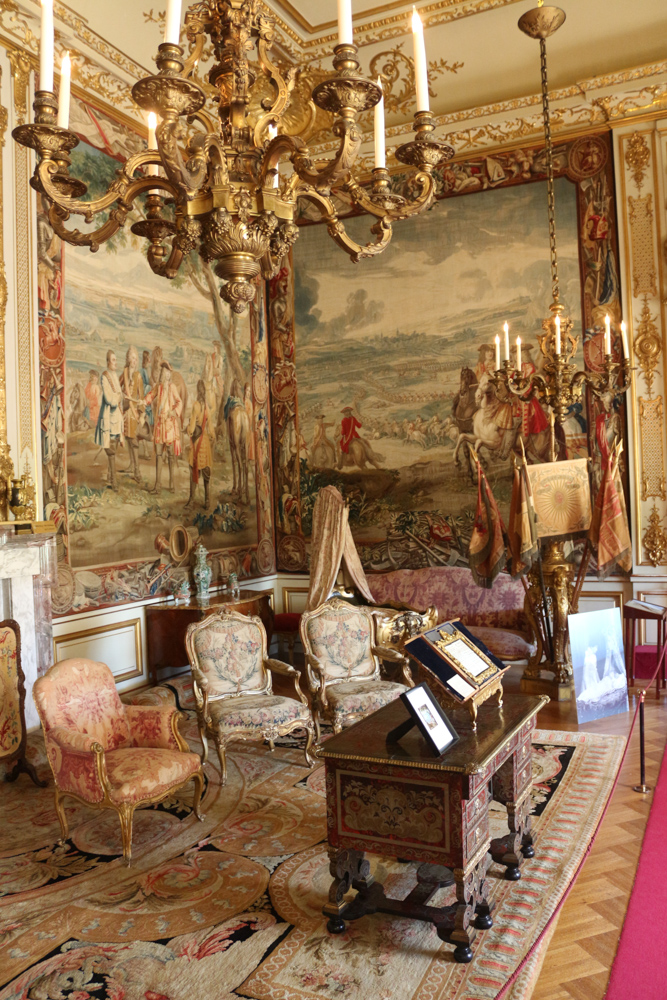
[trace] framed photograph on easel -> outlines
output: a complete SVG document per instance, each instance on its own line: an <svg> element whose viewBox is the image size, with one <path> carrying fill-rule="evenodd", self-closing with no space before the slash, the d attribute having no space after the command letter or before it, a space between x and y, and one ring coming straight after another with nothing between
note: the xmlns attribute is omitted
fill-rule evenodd
<svg viewBox="0 0 667 1000"><path fill-rule="evenodd" d="M397 742L416 725L426 741L434 756L440 756L460 738L458 734L438 703L425 682L403 692L399 697L410 713L410 718L390 732L387 736L387 741L391 743Z"/></svg>

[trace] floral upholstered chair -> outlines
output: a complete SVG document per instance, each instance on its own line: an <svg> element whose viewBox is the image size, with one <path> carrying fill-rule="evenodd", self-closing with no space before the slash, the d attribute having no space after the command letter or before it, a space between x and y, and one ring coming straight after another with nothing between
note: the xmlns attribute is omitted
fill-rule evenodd
<svg viewBox="0 0 667 1000"><path fill-rule="evenodd" d="M124 705L120 700L112 672L106 664L78 658L57 662L33 685L33 695L43 728L47 755L55 781L55 803L64 842L68 835L68 824L62 801L65 796L70 796L89 806L114 809L119 813L124 859L130 865L133 815L136 808L155 804L193 779L195 783L193 812L202 821L199 807L203 786L203 775L199 755L191 752L178 731L178 720L183 715L173 706Z"/></svg>
<svg viewBox="0 0 667 1000"><path fill-rule="evenodd" d="M314 762L310 755L314 732L314 726L307 700L299 686L299 673L294 667L268 657L266 632L260 618L256 616L245 616L232 610L215 613L189 626L186 635L186 648L192 672L200 734L203 746L202 762L207 761L209 736L213 741L219 757L222 785L226 783L226 747L234 740L267 740L272 751L275 739L298 729L306 729L305 760L310 768ZM293 679L297 699L272 694L272 672Z"/></svg>
<svg viewBox="0 0 667 1000"><path fill-rule="evenodd" d="M368 608L354 606L338 598L331 598L315 610L303 613L300 627L301 639L306 657L306 667L314 705L313 710L318 743L320 738L320 715L331 722L335 733L339 733L343 727L362 718L392 701L413 684L408 659L396 650L377 646L375 642L375 623L371 612ZM380 660L394 661L401 664L405 684L381 680Z"/></svg>

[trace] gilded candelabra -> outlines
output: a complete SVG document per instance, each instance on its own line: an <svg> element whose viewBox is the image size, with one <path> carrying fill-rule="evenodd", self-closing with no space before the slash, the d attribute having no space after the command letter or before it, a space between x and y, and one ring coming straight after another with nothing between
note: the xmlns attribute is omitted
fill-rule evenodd
<svg viewBox="0 0 667 1000"><path fill-rule="evenodd" d="M380 101L381 87L361 74L355 45L346 43L334 47L334 74L313 89L312 102L333 115L333 132L340 142L337 152L327 161L314 162L302 139L278 132L296 80L296 66L283 73L272 57L274 20L260 0L202 0L189 6L184 19L189 53L180 45L163 42L156 58L158 72L136 83L132 95L139 108L157 115L156 149L147 149L128 158L104 196L84 201L85 185L69 173L71 151L79 142L75 133L56 124L57 104L53 92L38 90L34 101L35 121L14 129L14 140L37 151L37 164L31 184L50 201L50 221L56 233L69 244L96 249L122 227L138 196L146 195L144 216L131 230L148 241L148 261L155 274L174 279L185 256L196 249L204 261L213 263L221 284L220 294L235 312L242 312L255 295L257 277L271 278L299 234L295 221L298 199L307 199L318 208L334 241L355 261L381 253L391 240L393 222L424 211L435 196L434 168L453 155L453 150L433 137L433 114L419 110L415 116L415 139L397 148L396 159L416 167L416 196L407 199L391 193L387 169L377 167L368 190L352 174L363 141L357 117ZM337 191L377 218L371 230L374 239L364 246L352 240L338 216L332 196ZM257 65L273 85L273 97L265 100L257 120L250 119L248 108ZM208 37L215 61L207 80L216 93L211 111L205 90L192 78ZM65 226L71 215L81 215L89 224L103 212L106 217L95 231L84 233ZM292 173L283 177L278 174L280 160L290 161ZM249 61L254 48L257 62Z"/></svg>
<svg viewBox="0 0 667 1000"><path fill-rule="evenodd" d="M550 122L546 50L546 39L564 23L565 13L557 7L541 5L526 12L518 22L520 30L540 43L542 102L544 124L552 294L551 315L542 322L543 333L537 338L543 359L542 370L524 374L508 357L492 377L497 396L502 401L518 400L525 402L536 399L553 413L555 422L562 424L571 406L580 399L586 386L602 403L606 412L611 411L614 398L628 390L631 383L631 369L624 332L624 354L620 363L613 359L609 322L605 339L605 360L601 371L578 370L573 360L580 340L572 335L572 323L560 302L555 217L553 149ZM559 700L569 700L572 690L572 667L568 644L568 614L576 612L578 600L573 583L574 565L565 558L564 542L557 538L545 540L545 549L539 572L537 566L529 575L529 588L526 598L526 611L537 639L537 650L524 673L521 684L523 690L533 693L542 692L541 670L545 670L555 675L548 691ZM551 620L552 628L551 641L542 641L539 618Z"/></svg>

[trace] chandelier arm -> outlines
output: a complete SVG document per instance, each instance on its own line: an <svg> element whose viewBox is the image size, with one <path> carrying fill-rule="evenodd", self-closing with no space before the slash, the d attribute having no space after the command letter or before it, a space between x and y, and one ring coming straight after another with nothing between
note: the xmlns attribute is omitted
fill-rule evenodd
<svg viewBox="0 0 667 1000"><path fill-rule="evenodd" d="M105 223L92 233L83 233L77 229L69 230L63 225L70 218L70 213L56 204L52 204L49 211L49 221L54 231L64 242L74 246L88 246L92 252L96 252L100 245L115 235L124 226L129 209L125 206L120 204L109 212L109 217Z"/></svg>
<svg viewBox="0 0 667 1000"><path fill-rule="evenodd" d="M266 187L268 174L276 171L280 158L284 154L288 154L290 158L295 155L303 155L308 156L308 150L303 141L298 137L282 134L269 142L266 148L259 173L258 182L260 187Z"/></svg>
<svg viewBox="0 0 667 1000"><path fill-rule="evenodd" d="M339 120L334 124L333 131L341 137L339 149L335 156L321 167L314 167L307 147L297 152L290 158L296 173L303 183L319 189L330 190L333 185L340 181L346 181L353 165L356 161L362 141L356 122L348 120Z"/></svg>
<svg viewBox="0 0 667 1000"><path fill-rule="evenodd" d="M372 257L382 253L390 243L392 236L392 229L391 220L382 218L370 228L376 239L371 243L362 245L353 240L347 233L344 225L339 219L333 203L330 198L313 188L305 186L297 190L297 197L310 201L318 208L327 227L328 233L337 245L346 252L355 264L364 258Z"/></svg>
<svg viewBox="0 0 667 1000"><path fill-rule="evenodd" d="M147 254L147 258L152 271L159 276L171 279L175 278L181 266L184 255L182 251L176 247L172 246L170 255L166 263L159 253L160 248L157 248L151 245L148 249Z"/></svg>
<svg viewBox="0 0 667 1000"><path fill-rule="evenodd" d="M262 136L268 125L280 118L284 112L289 101L289 96L295 85L296 67L291 67L286 76L283 76L278 67L271 59L269 53L272 46L272 39L268 40L260 36L257 47L259 62L263 71L276 88L276 99L263 116L257 122L254 132L254 144L259 148L262 144Z"/></svg>
<svg viewBox="0 0 667 1000"><path fill-rule="evenodd" d="M194 43L194 47L184 62L183 67L182 75L187 78L193 75L195 68L201 57L205 46L206 38L205 32L202 30L191 36L188 34L188 40Z"/></svg>
<svg viewBox="0 0 667 1000"><path fill-rule="evenodd" d="M193 157L186 162L183 157L176 135L179 124L178 117L164 118L158 125L156 135L160 156L168 178L179 193L189 201L196 197L207 180L208 174L208 164L206 156L202 150L197 150Z"/></svg>
<svg viewBox="0 0 667 1000"><path fill-rule="evenodd" d="M410 200L372 189L370 194L355 178L351 176L339 193L343 198L345 193L349 193L350 201L368 213L380 218L386 218L392 221L399 221L419 214L429 208L434 201L436 190L436 183L433 175L424 171L419 171L414 175L414 179L421 189L420 194L415 198Z"/></svg>

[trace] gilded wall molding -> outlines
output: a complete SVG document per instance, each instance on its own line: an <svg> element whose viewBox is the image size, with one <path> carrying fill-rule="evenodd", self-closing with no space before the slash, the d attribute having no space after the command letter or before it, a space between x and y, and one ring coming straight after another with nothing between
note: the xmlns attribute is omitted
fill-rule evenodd
<svg viewBox="0 0 667 1000"><path fill-rule="evenodd" d="M4 520L9 518L9 498L6 485L15 472L8 441L6 386L6 359L5 355L6 339L6 320L8 297L8 287L5 263L4 232L4 197L0 196L0 517ZM8 113L6 108L0 105L0 149L5 146L8 123ZM4 191L3 159L0 155L0 192ZM0 66L0 81L2 71Z"/></svg>
<svg viewBox="0 0 667 1000"><path fill-rule="evenodd" d="M664 330L659 289L660 262L659 255L658 224L655 207L661 201L657 182L656 133L654 125L648 124L619 136L619 165L622 192L619 205L623 213L626 250L627 299L626 314L631 313L631 336L634 355L637 364L633 394L637 419L634 427L635 459L636 562L656 567L664 565L667 559L667 532L664 525L666 513L667 487L664 398L658 387L664 379Z"/></svg>

